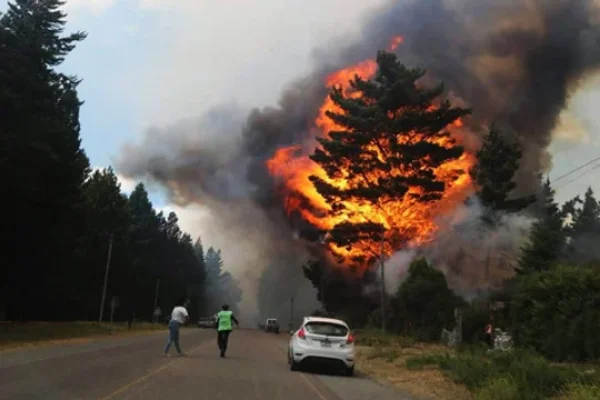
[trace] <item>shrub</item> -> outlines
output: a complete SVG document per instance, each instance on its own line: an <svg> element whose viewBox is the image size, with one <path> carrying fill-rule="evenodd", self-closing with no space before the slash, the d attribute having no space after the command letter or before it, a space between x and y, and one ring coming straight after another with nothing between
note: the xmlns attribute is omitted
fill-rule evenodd
<svg viewBox="0 0 600 400"><path fill-rule="evenodd" d="M512 301L511 310L514 343L519 346L534 349L552 360L561 361L567 360L572 361L597 360L600 356L600 287L600 268L559 266L549 271L530 274L519 278Z"/></svg>
<svg viewBox="0 0 600 400"><path fill-rule="evenodd" d="M390 328L399 333L408 334L425 341L437 341L440 337L442 328L452 328L454 321L454 308L464 304L464 301L454 294L448 285L443 273L431 267L424 258L420 258L413 261L409 269L409 275L399 288L395 296L391 299L389 316L392 322Z"/></svg>
<svg viewBox="0 0 600 400"><path fill-rule="evenodd" d="M600 383L596 383L598 384L588 386L580 384L572 384L567 387L561 394L561 396L556 400L596 400L600 399Z"/></svg>
<svg viewBox="0 0 600 400"><path fill-rule="evenodd" d="M518 388L514 381L502 377L500 378L495 378L488 381L486 383L477 393L476 400L514 400L519 398Z"/></svg>
<svg viewBox="0 0 600 400"><path fill-rule="evenodd" d="M573 368L553 365L539 355L525 351L481 353L479 349L471 351L464 351L455 356L429 356L409 359L406 366L413 369L420 368L426 365L437 364L444 373L455 382L462 384L477 394L478 398L500 399L511 398L509 394L519 393L511 399L534 400L545 399L555 395L573 382L587 383L592 381L593 376L586 376ZM505 395L510 397L485 397L492 396L493 388L503 392L497 396Z"/></svg>
<svg viewBox="0 0 600 400"><path fill-rule="evenodd" d="M397 346L401 348L409 347L413 346L416 342L414 338L384 333L378 330L371 329L367 330L359 330L355 331L357 345L369 347L378 346Z"/></svg>

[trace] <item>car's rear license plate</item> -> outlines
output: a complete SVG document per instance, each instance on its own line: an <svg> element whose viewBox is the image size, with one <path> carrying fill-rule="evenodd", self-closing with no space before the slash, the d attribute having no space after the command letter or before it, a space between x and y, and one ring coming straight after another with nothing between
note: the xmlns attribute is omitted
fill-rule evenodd
<svg viewBox="0 0 600 400"><path fill-rule="evenodd" d="M322 347L331 347L331 343L326 341L323 341L322 343Z"/></svg>

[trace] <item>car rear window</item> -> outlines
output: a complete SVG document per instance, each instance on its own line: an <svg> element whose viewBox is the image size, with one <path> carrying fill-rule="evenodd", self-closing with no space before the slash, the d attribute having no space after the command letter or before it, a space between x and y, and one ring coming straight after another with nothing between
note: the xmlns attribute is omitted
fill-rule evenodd
<svg viewBox="0 0 600 400"><path fill-rule="evenodd" d="M337 324L333 323L323 322L310 322L305 325L305 329L310 333L320 335L332 336L336 336L343 337L347 335L348 329L342 325Z"/></svg>

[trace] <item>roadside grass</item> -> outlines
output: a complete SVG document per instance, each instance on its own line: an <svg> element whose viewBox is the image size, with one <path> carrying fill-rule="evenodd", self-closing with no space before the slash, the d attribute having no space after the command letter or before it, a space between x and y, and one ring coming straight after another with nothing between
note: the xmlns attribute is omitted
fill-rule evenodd
<svg viewBox="0 0 600 400"><path fill-rule="evenodd" d="M389 385L418 399L489 400L541 400L545 399L560 400L577 400L600 399L600 365L555 364L532 352L521 350L506 352L499 351L488 352L486 346L465 346L455 349L437 344L428 344L418 343L411 339L389 335L385 336L378 332L360 331L357 335L357 368L367 375L381 382Z"/></svg>
<svg viewBox="0 0 600 400"><path fill-rule="evenodd" d="M113 323L112 326L107 323L89 322L0 322L0 350L19 347L34 345L51 342L75 339L91 338L112 335L119 335L132 334L165 329L165 325L142 322L133 322L131 332L128 328L127 323Z"/></svg>
<svg viewBox="0 0 600 400"><path fill-rule="evenodd" d="M442 373L439 369L427 366L420 369L410 369L406 367L407 360L421 356L435 357L450 351L442 345L418 343L414 338L390 335L384 335L378 331L355 331L357 348L357 367L359 371L382 383L390 386L416 399L435 399L470 400L475 399L468 389L454 382Z"/></svg>
<svg viewBox="0 0 600 400"><path fill-rule="evenodd" d="M423 355L410 358L406 362L406 368L417 370L432 366L440 370L455 383L463 385L472 392L477 400L537 400L552 399L570 391L574 393L578 390L582 393L593 389L600 381L600 374L597 367L555 364L534 353L524 350L516 350L509 352L495 351L489 352L476 347L435 355Z"/></svg>

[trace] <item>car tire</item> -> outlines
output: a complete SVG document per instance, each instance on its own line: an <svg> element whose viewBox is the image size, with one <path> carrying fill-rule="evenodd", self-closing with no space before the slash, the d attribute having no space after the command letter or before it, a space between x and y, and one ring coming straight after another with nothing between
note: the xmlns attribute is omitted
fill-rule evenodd
<svg viewBox="0 0 600 400"><path fill-rule="evenodd" d="M291 371L298 371L299 369L299 364L295 362L295 361L292 355L291 348L290 351L288 354L288 356L290 368Z"/></svg>
<svg viewBox="0 0 600 400"><path fill-rule="evenodd" d="M345 376L350 377L354 376L354 366L351 367L347 368L346 368L345 372Z"/></svg>

